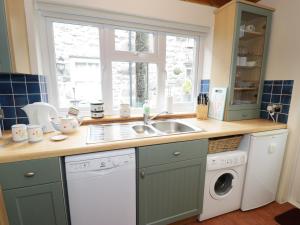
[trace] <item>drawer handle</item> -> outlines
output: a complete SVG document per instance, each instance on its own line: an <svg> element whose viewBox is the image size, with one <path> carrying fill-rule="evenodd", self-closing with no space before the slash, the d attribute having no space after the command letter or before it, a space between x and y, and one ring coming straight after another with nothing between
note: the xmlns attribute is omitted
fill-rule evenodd
<svg viewBox="0 0 300 225"><path fill-rule="evenodd" d="M145 177L145 171L142 171L140 174L141 178L144 179Z"/></svg>
<svg viewBox="0 0 300 225"><path fill-rule="evenodd" d="M28 172L23 175L26 177L31 177L35 176L35 173L33 172Z"/></svg>
<svg viewBox="0 0 300 225"><path fill-rule="evenodd" d="M176 156L182 155L181 154L181 152L174 152L173 155Z"/></svg>

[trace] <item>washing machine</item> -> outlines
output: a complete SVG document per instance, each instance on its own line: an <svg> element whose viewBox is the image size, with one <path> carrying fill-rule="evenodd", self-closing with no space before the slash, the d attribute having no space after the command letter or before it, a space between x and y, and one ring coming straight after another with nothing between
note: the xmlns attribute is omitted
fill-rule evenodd
<svg viewBox="0 0 300 225"><path fill-rule="evenodd" d="M207 164L205 182L203 205L203 209L202 214L199 215L198 220L201 221L220 215L236 210L240 209L241 205L242 194L244 181L245 172L247 160L247 151L237 150L228 152L212 154L208 155L207 160Z"/></svg>

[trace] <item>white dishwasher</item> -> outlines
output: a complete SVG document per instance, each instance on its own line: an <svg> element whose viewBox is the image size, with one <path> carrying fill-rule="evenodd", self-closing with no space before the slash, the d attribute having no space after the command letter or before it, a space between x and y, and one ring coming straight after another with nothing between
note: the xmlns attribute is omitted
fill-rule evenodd
<svg viewBox="0 0 300 225"><path fill-rule="evenodd" d="M87 154L65 157L65 161L67 185L71 220L72 225L136 225L136 190L135 153L134 149L119 150Z"/></svg>

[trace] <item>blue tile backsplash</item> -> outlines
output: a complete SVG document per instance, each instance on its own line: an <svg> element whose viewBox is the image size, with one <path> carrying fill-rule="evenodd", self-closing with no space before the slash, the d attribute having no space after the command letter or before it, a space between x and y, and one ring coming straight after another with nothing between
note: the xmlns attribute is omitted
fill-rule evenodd
<svg viewBox="0 0 300 225"><path fill-rule="evenodd" d="M200 81L200 93L208 93L209 91L210 80L206 79L204 79Z"/></svg>
<svg viewBox="0 0 300 225"><path fill-rule="evenodd" d="M4 119L1 125L6 130L10 130L11 126L17 123L23 123L28 124L28 119L25 113L21 108L27 104L41 101L48 102L48 97L47 93L46 80L45 76L38 75L24 74L14 74L0 73L0 105L4 112Z"/></svg>
<svg viewBox="0 0 300 225"><path fill-rule="evenodd" d="M260 116L264 119L271 119L269 115L268 116L267 108L268 104L273 103L278 103L282 104L282 111L279 115L278 118L278 122L287 123L292 94L294 81L292 80L265 80L264 83L262 99Z"/></svg>

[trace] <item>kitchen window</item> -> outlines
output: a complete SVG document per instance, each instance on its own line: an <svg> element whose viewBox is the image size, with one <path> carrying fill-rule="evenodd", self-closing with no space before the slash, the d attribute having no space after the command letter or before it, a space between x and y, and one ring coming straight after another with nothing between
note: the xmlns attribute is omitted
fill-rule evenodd
<svg viewBox="0 0 300 225"><path fill-rule="evenodd" d="M48 19L49 40L48 38L49 54L52 59L51 79L53 94L52 103L62 110L74 104L78 106L84 111L88 112L89 103L98 100L104 100L105 114L118 114L120 103L130 103L133 113L140 113L145 100L149 100L152 112L161 112L165 107L165 100L167 96L172 95L174 100L174 112L187 112L193 110L197 90L200 37L192 35L140 29L136 29L103 24L87 23L56 19Z"/></svg>
<svg viewBox="0 0 300 225"><path fill-rule="evenodd" d="M100 45L100 40L99 29L96 27L54 22L52 25L53 31L53 35L55 62L55 71L57 86L57 97L59 108L66 108L72 105L77 105L80 107L87 107L95 95L100 99L102 98L101 74Z"/></svg>

